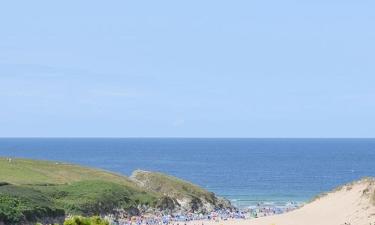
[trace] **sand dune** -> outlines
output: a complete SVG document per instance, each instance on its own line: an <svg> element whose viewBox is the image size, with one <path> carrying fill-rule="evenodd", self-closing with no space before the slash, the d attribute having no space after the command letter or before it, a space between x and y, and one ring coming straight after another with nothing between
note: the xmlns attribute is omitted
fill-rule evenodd
<svg viewBox="0 0 375 225"><path fill-rule="evenodd" d="M300 208L291 212L285 214L248 220L234 220L221 222L218 224L229 225L342 225L346 224L357 225L371 225L375 224L375 204L374 200L375 186L375 179L367 178L341 187L333 191L322 196Z"/></svg>
<svg viewBox="0 0 375 225"><path fill-rule="evenodd" d="M375 183L373 179L364 179L354 183L346 185L336 190L321 197L299 209L289 213L281 215L257 219L249 222L246 224L263 225L277 224L284 225L339 225L347 223L354 225L368 225L375 222L375 208L373 204L373 196L375 189Z"/></svg>

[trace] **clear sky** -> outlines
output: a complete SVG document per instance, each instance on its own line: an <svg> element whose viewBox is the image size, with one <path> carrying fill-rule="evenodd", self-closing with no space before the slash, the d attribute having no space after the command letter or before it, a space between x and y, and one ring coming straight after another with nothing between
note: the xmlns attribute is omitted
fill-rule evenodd
<svg viewBox="0 0 375 225"><path fill-rule="evenodd" d="M282 1L278 0L234 0L228 1L215 0L89 1L67 0L61 1L13 0L0 2L0 136L5 137L360 137L375 137L375 1L331 0Z"/></svg>

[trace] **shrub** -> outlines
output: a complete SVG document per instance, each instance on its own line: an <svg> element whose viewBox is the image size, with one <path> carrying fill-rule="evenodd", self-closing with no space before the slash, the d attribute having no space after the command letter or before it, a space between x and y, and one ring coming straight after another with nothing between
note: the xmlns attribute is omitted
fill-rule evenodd
<svg viewBox="0 0 375 225"><path fill-rule="evenodd" d="M25 187L21 187L10 185L0 186L0 223L9 224L21 224L27 222L36 222L43 218L48 217L52 218L65 216L64 210L56 208L51 200L38 191Z"/></svg>
<svg viewBox="0 0 375 225"><path fill-rule="evenodd" d="M88 217L76 216L75 217L68 219L64 222L64 225L109 225L109 222L96 216L92 217Z"/></svg>

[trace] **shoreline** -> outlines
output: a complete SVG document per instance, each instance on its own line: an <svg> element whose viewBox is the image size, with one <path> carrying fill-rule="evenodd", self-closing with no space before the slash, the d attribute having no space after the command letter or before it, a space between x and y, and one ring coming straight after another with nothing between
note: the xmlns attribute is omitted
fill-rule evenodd
<svg viewBox="0 0 375 225"><path fill-rule="evenodd" d="M122 216L107 215L105 218L115 225L162 225L160 224L168 225L172 225L203 224L207 222L213 222L217 223L221 222L225 222L233 220L250 220L259 218L272 216L284 214L295 210L301 207L301 205L292 204L283 208L279 208L275 206L269 205L263 205L259 204L258 206L251 208L247 208L243 210L239 209L233 210L218 210L207 214L195 213L191 212L189 213L172 213L170 214L163 212L145 213L139 216L137 216L118 218Z"/></svg>
<svg viewBox="0 0 375 225"><path fill-rule="evenodd" d="M229 200L232 204L232 205L241 210L244 210L262 206L270 207L285 208L292 205L296 205L301 206L305 204L310 201L311 201L312 197L307 200L302 201L298 200L287 200L283 201L270 199L268 200L259 201L255 200L251 200L245 199L247 200L235 199L230 199L226 197L223 197Z"/></svg>

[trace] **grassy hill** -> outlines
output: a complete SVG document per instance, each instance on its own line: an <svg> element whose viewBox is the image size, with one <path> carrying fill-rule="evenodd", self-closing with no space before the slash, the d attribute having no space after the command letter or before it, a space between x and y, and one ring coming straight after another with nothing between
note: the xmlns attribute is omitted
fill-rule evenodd
<svg viewBox="0 0 375 225"><path fill-rule="evenodd" d="M65 184L85 180L101 180L115 182L129 187L138 188L127 177L107 171L79 166L77 165L65 163L48 161L21 159L12 159L10 163L7 158L0 158L0 181L8 182L13 184L24 185L30 184L34 185L38 184L42 185L55 184Z"/></svg>
<svg viewBox="0 0 375 225"><path fill-rule="evenodd" d="M181 207L187 209L191 209L194 211L208 211L213 210L217 208L232 208L230 202L218 197L213 193L206 190L198 186L191 183L175 177L160 173L156 172L145 171L139 170L133 172L130 178L132 180L140 186L150 191L155 192L168 197L176 200L175 207ZM171 200L164 199L164 202L170 205L166 208L173 208Z"/></svg>
<svg viewBox="0 0 375 225"><path fill-rule="evenodd" d="M140 186L150 191L161 193L162 195L166 195L177 198L182 198L188 196L195 196L204 197L208 201L213 202L214 194L205 190L198 186L191 183L175 177L168 175L156 172L145 171L139 170L135 170L130 178Z"/></svg>
<svg viewBox="0 0 375 225"><path fill-rule="evenodd" d="M68 214L90 216L116 213L118 208L129 213L137 213L140 206L144 209L159 210L206 210L228 206L227 202L221 200L211 193L195 185L177 178L159 173L140 171L136 172L132 179L118 174L103 170L84 167L67 163L22 159L14 159L0 158L0 223L11 224L25 224L29 221L43 221L54 222ZM186 203L183 208L176 208L180 203Z"/></svg>
<svg viewBox="0 0 375 225"><path fill-rule="evenodd" d="M110 213L117 208L128 209L135 208L139 205L147 205L151 207L155 205L158 198L157 194L145 190L135 184L126 177L113 173L101 170L93 169L65 163L44 161L40 161L21 159L13 159L10 161L5 158L0 158L0 222L3 221L7 224L24 222L29 221L39 221L43 218L55 218L67 214L90 215L94 215Z"/></svg>

